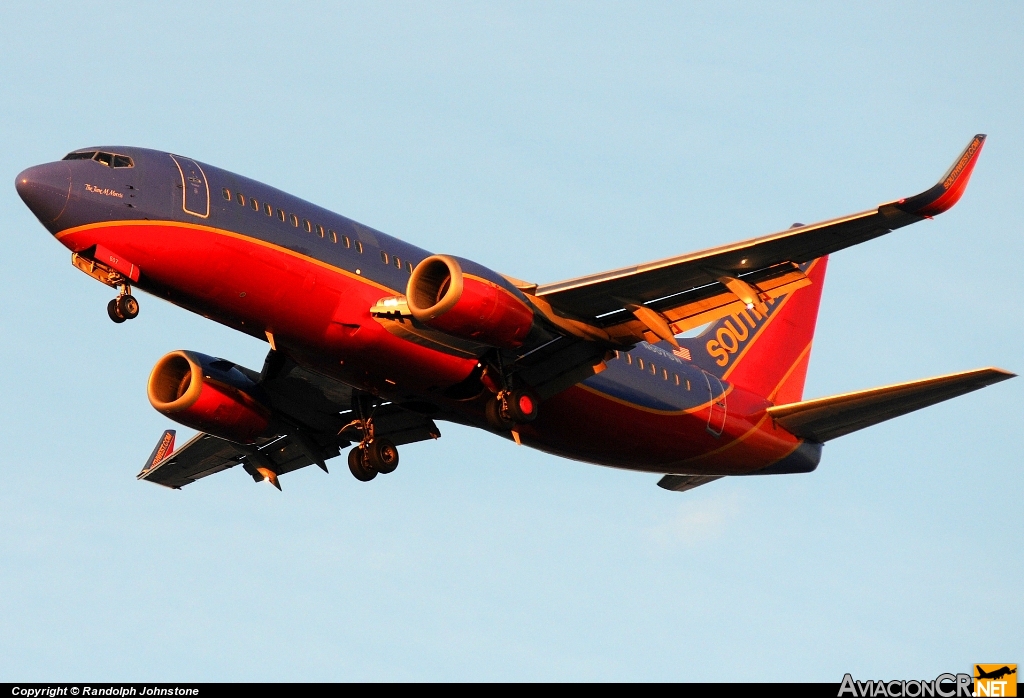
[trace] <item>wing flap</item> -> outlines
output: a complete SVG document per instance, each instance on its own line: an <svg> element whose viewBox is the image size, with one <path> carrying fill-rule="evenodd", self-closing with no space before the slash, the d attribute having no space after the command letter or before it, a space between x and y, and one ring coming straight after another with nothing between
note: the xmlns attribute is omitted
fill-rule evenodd
<svg viewBox="0 0 1024 698"><path fill-rule="evenodd" d="M713 284L693 291L650 303L645 306L659 313L668 323L673 333L679 335L691 329L745 311L752 304L721 284ZM784 264L758 274L746 275L740 280L753 288L759 301L772 300L788 294L812 283L803 272L792 264ZM631 336L655 343L659 339L646 325L625 310L601 319L607 324L605 329L613 339L624 341Z"/></svg>
<svg viewBox="0 0 1024 698"><path fill-rule="evenodd" d="M965 372L784 405L769 407L768 412L773 420L795 436L821 443L879 423L1011 378L1016 375L997 368L985 368Z"/></svg>

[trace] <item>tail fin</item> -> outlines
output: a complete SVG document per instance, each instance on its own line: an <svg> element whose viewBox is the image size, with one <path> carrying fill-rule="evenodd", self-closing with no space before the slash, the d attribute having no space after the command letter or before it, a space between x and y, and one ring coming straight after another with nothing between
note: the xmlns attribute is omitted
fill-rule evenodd
<svg viewBox="0 0 1024 698"><path fill-rule="evenodd" d="M791 293L768 302L766 314L750 308L715 322L697 337L678 339L679 343L700 367L719 378L763 396L777 404L782 404L799 401L802 396L828 258L822 257L800 266L812 283Z"/></svg>

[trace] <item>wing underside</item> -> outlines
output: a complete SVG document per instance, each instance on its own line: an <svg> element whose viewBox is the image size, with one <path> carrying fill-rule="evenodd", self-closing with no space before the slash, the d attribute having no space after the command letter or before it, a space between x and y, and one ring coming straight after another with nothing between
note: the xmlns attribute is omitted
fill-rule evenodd
<svg viewBox="0 0 1024 698"><path fill-rule="evenodd" d="M326 469L325 462L339 455L341 450L351 442L345 436L358 440L358 435L345 432L343 436L324 438L319 435L296 433L262 440L250 446L230 442L209 434L199 433L179 450L148 466L138 475L138 479L174 488L180 488L197 480L240 465L258 482L281 475L315 464ZM397 445L438 438L441 432L431 418L393 405L385 405L375 410L373 418L376 436L385 436Z"/></svg>

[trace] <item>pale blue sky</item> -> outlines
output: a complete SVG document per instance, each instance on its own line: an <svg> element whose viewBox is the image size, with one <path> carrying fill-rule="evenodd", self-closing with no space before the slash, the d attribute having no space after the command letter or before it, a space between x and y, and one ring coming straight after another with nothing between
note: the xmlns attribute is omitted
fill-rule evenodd
<svg viewBox="0 0 1024 698"><path fill-rule="evenodd" d="M930 187L977 131L991 134L969 189L954 211L832 258L806 390L811 397L988 365L1022 371L1024 92L1024 6L1016 3L668 4L534 3L190 4L34 2L0 7L0 116L4 269L0 330L0 680L745 679L922 678L984 662L1023 662L1021 463L1024 380L1018 379L829 443L814 474L723 480L683 495L659 490L656 477L585 465L516 447L490 435L442 423L438 442L404 447L398 473L363 485L335 460L329 477L313 467L283 478L284 493L256 484L237 468L175 493L133 479L168 420L151 410L144 392L149 369L167 351L186 347L260 368L267 346L144 295L139 319L117 327L105 317L109 290L77 271L14 193L15 173L81 146L115 143L171 150L260 179L426 248L463 255L520 278L544 282L684 252L868 208Z"/></svg>

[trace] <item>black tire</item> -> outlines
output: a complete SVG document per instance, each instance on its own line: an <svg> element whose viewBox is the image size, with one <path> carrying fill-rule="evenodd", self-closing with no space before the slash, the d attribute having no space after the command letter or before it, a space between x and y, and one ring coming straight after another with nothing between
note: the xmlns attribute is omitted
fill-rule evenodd
<svg viewBox="0 0 1024 698"><path fill-rule="evenodd" d="M348 463L350 471L356 479L363 482L367 482L373 479L378 473L374 470L366 467L363 455L363 450L357 446L351 450L348 456Z"/></svg>
<svg viewBox="0 0 1024 698"><path fill-rule="evenodd" d="M139 314L139 303L132 295L128 294L117 297L116 303L118 312L123 318L128 320L133 319Z"/></svg>
<svg viewBox="0 0 1024 698"><path fill-rule="evenodd" d="M536 418L538 413L539 401L535 394L530 391L521 389L517 389L512 392L508 399L509 403L508 409L509 415L514 422L519 423L526 423L531 422Z"/></svg>
<svg viewBox="0 0 1024 698"><path fill-rule="evenodd" d="M394 471L398 467L399 461L399 455L397 447L389 440L385 438L376 438L368 444L366 451L366 460L369 466L374 470L383 474L388 474Z"/></svg>
<svg viewBox="0 0 1024 698"><path fill-rule="evenodd" d="M502 431L510 431L513 427L515 423L502 413L501 404L500 400L495 396L488 401L485 407L485 415L488 422L493 428Z"/></svg>
<svg viewBox="0 0 1024 698"><path fill-rule="evenodd" d="M108 315L112 321L119 324L124 322L125 318L120 315L117 306L117 299L112 299L108 302L107 309Z"/></svg>

